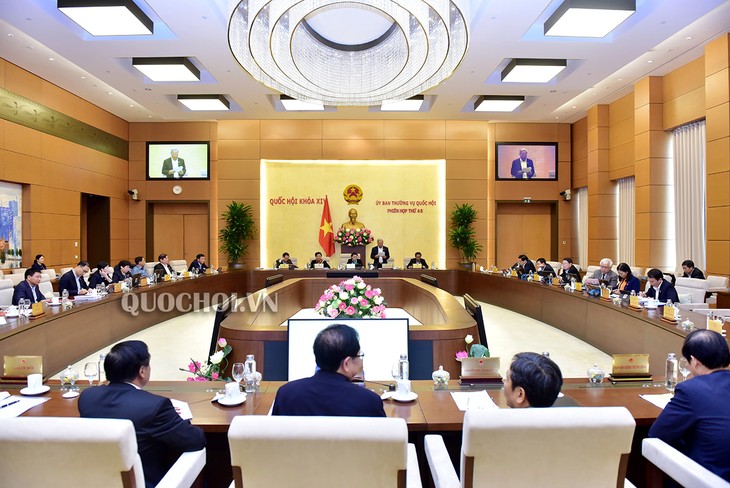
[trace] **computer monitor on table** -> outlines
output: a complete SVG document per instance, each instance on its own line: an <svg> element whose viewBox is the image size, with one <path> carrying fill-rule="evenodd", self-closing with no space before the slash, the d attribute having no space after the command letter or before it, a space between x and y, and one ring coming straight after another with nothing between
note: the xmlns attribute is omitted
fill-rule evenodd
<svg viewBox="0 0 730 488"><path fill-rule="evenodd" d="M468 313L476 320L479 337L479 343L488 348L488 345L485 327L480 304L476 301L468 294L464 294L464 306Z"/></svg>

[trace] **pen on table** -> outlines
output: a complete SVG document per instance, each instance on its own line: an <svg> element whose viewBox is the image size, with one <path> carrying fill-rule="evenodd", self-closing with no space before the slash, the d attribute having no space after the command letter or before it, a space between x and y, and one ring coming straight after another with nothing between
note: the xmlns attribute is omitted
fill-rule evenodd
<svg viewBox="0 0 730 488"><path fill-rule="evenodd" d="M20 399L16 399L16 400L10 402L2 405L0 405L0 408L4 408L9 406L20 402Z"/></svg>

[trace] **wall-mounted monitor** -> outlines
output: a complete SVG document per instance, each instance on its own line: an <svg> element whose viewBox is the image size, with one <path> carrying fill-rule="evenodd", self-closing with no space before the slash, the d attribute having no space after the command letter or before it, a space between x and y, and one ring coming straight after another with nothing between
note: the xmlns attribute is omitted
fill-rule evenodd
<svg viewBox="0 0 730 488"><path fill-rule="evenodd" d="M496 142L496 180L527 181L543 181L557 180L558 176L557 154L558 144L554 142L538 143L532 142L528 143L520 142Z"/></svg>
<svg viewBox="0 0 730 488"><path fill-rule="evenodd" d="M361 349L364 354L363 365L365 380L378 381L392 381L392 370L393 364L398 362L401 354L408 354L409 322L407 318L395 318L391 319L364 319L359 320L349 319L335 321L328 319L288 319L288 377L289 381L311 376L315 373L316 365L313 349L314 339L321 330L334 323L340 323L348 325L357 330Z"/></svg>
<svg viewBox="0 0 730 488"><path fill-rule="evenodd" d="M147 142L146 175L147 180L210 180L210 159L209 142Z"/></svg>

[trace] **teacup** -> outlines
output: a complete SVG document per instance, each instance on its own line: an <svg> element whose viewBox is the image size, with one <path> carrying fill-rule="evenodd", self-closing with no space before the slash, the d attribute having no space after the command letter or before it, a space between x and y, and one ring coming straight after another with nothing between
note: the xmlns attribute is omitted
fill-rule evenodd
<svg viewBox="0 0 730 488"><path fill-rule="evenodd" d="M55 295L51 297L51 303L55 305L60 303L59 297L56 295Z"/></svg>
<svg viewBox="0 0 730 488"><path fill-rule="evenodd" d="M225 396L227 400L237 400L241 394L239 384L235 382L230 382L225 385Z"/></svg>
<svg viewBox="0 0 730 488"><path fill-rule="evenodd" d="M43 380L42 374L38 373L33 374L29 374L27 377L27 384L28 390L33 391L37 391L41 389Z"/></svg>
<svg viewBox="0 0 730 488"><path fill-rule="evenodd" d="M397 382L396 395L400 397L410 394L411 390L411 380L405 380L399 379Z"/></svg>
<svg viewBox="0 0 730 488"><path fill-rule="evenodd" d="M17 306L10 306L6 309L6 313L9 315L17 315L19 314L19 310Z"/></svg>

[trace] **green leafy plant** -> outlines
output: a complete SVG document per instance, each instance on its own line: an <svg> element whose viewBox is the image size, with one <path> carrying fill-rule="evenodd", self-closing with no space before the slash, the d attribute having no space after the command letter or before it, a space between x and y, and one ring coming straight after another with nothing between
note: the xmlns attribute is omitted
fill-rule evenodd
<svg viewBox="0 0 730 488"><path fill-rule="evenodd" d="M473 262L476 258L477 254L482 250L482 246L476 239L473 225L477 217L477 212L470 203L469 204L457 205L452 212L450 222L451 228L449 232L449 239L450 245L459 251L462 262Z"/></svg>
<svg viewBox="0 0 730 488"><path fill-rule="evenodd" d="M253 216L253 211L252 206L234 201L227 205L227 210L221 215L226 222L225 227L220 230L219 235L221 242L220 247L220 251L228 255L229 259L229 263L237 263L241 257L246 254L248 245L246 241L252 239L255 235L255 224Z"/></svg>

